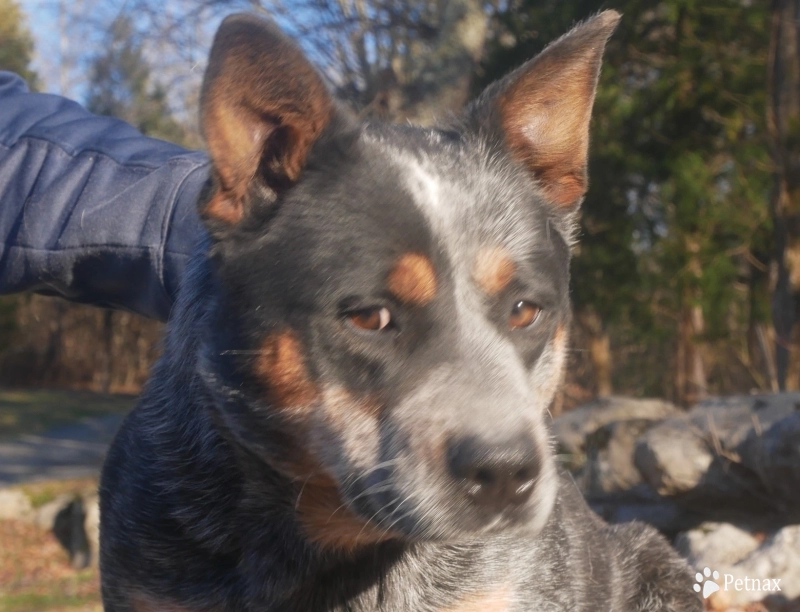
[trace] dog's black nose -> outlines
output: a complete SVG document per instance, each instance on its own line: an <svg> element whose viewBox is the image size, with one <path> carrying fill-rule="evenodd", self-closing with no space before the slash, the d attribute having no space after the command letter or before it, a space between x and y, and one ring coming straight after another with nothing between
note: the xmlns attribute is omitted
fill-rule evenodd
<svg viewBox="0 0 800 612"><path fill-rule="evenodd" d="M474 501L481 506L499 513L509 506L522 504L529 499L540 470L540 464L536 451L536 447L531 437L521 436L505 443L488 443L474 437L451 440L448 447L448 466L451 473Z"/></svg>

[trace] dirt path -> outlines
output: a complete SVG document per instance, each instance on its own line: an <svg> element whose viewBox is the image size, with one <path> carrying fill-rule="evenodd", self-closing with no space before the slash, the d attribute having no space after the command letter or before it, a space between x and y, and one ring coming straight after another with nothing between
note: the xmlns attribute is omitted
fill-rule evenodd
<svg viewBox="0 0 800 612"><path fill-rule="evenodd" d="M123 419L123 415L110 415L102 417L87 417L76 423L56 428L44 434L38 435L23 434L15 440L0 441L0 487L44 480L60 480L84 478L96 475L101 467L107 448Z"/></svg>
<svg viewBox="0 0 800 612"><path fill-rule="evenodd" d="M100 468L108 446L125 415L133 406L135 398L66 391L0 391L0 487L37 481L75 479L96 476Z"/></svg>

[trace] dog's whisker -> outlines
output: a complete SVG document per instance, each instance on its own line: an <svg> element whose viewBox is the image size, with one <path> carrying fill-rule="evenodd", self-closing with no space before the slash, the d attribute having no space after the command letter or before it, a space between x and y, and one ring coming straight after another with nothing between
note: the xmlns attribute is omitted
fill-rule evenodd
<svg viewBox="0 0 800 612"><path fill-rule="evenodd" d="M302 485L296 499L295 506L295 510L296 512L299 508L301 497L309 480L310 480L315 473L313 472L307 476Z"/></svg>
<svg viewBox="0 0 800 612"><path fill-rule="evenodd" d="M351 503L357 500L369 495L373 493L387 491L392 489L391 485L387 485L383 487L378 486L380 485L375 485L353 497L349 502L345 501L333 511L329 517L327 522L330 522L331 518L338 512L343 508L347 506Z"/></svg>

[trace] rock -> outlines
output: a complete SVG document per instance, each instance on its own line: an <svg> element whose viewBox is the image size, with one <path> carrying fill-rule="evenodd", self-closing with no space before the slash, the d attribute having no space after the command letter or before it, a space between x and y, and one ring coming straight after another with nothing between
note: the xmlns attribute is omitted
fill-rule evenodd
<svg viewBox="0 0 800 612"><path fill-rule="evenodd" d="M51 530L55 523L56 515L72 502L75 496L67 494L62 494L55 499L43 505L35 510L32 515L34 524L43 529Z"/></svg>
<svg viewBox="0 0 800 612"><path fill-rule="evenodd" d="M734 565L731 572L737 579L746 576L759 579L770 578L780 578L781 596L789 600L800 597L800 525L791 525L783 528L773 535L765 540L761 546L751 554ZM744 593L736 592L743 597L734 598L734 603L745 603L762 599L765 593L756 592Z"/></svg>
<svg viewBox="0 0 800 612"><path fill-rule="evenodd" d="M609 523L627 523L635 520L647 523L667 534L672 534L688 529L699 521L697 516L682 506L668 500L649 500L644 498L636 499L629 495L623 496L612 496L602 499L589 499L589 506L600 516Z"/></svg>
<svg viewBox="0 0 800 612"><path fill-rule="evenodd" d="M33 509L29 498L22 491L15 489L0 489L0 520L26 520L31 516Z"/></svg>
<svg viewBox="0 0 800 612"><path fill-rule="evenodd" d="M691 493L684 500L689 504L732 501L753 507L774 505L779 499L770 497L770 487L765 485L773 478L771 469L779 467L790 484L771 487L791 500L793 495L800 495L800 465L794 459L782 460L780 454L800 455L800 448L791 445L798 426L794 420L800 401L800 392L769 395L739 396L709 399L699 404L685 415L670 418L649 429L637 445L633 461L646 482L661 494L670 496ZM774 427L778 428L772 436L763 436L764 432L771 432Z"/></svg>
<svg viewBox="0 0 800 612"><path fill-rule="evenodd" d="M698 486L709 469L714 459L714 454L687 418L672 418L653 427L643 435L636 446L634 454L634 464L648 484L662 495L673 495L690 490Z"/></svg>
<svg viewBox="0 0 800 612"><path fill-rule="evenodd" d="M757 549L760 543L758 539L748 532L729 523L703 523L698 527L687 532L680 534L675 541L675 546L679 553L685 557L693 568L702 568L707 566L715 569L740 561Z"/></svg>
<svg viewBox="0 0 800 612"><path fill-rule="evenodd" d="M580 483L585 496L591 497L628 490L642 483L642 477L633 460L634 451L637 441L644 431L653 425L654 421L646 419L633 419L609 423L601 427L587 437L585 444L586 461L582 470L576 477L576 481Z"/></svg>
<svg viewBox="0 0 800 612"><path fill-rule="evenodd" d="M779 420L766 429L762 426L753 428L743 443L737 448L742 464L754 472L762 482L770 499L783 510L800 513L800 412L796 412Z"/></svg>
<svg viewBox="0 0 800 612"><path fill-rule="evenodd" d="M99 496L93 495L84 500L85 516L84 528L89 544L92 564L97 565L99 561L99 539L100 535L99 531L100 525Z"/></svg>
<svg viewBox="0 0 800 612"><path fill-rule="evenodd" d="M552 424L553 434L561 451L574 455L583 455L585 448L585 441L588 436L604 426L617 421L640 420L657 421L680 414L680 410L672 403L659 399L637 399L618 396L597 399L555 419Z"/></svg>
<svg viewBox="0 0 800 612"><path fill-rule="evenodd" d="M686 416L697 431L715 447L727 451L735 452L736 448L746 440L754 428L765 430L770 428L773 424L797 411L800 404L800 392L787 393L729 396L710 398L697 404Z"/></svg>

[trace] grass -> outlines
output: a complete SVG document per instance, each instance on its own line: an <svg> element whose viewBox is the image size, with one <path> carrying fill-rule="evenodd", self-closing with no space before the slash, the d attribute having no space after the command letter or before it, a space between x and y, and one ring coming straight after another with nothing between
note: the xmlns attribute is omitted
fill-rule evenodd
<svg viewBox="0 0 800 612"><path fill-rule="evenodd" d="M108 395L79 391L41 390L33 391L0 391L0 440L12 438L22 434L40 434L58 426L70 424L87 417L94 417L112 414L123 414L131 410L135 403L135 397L131 396Z"/></svg>
<svg viewBox="0 0 800 612"><path fill-rule="evenodd" d="M98 482L96 478L85 478L79 479L37 482L15 486L26 494L33 508L39 508L63 495L73 497L82 496L86 497L96 493L98 486Z"/></svg>

